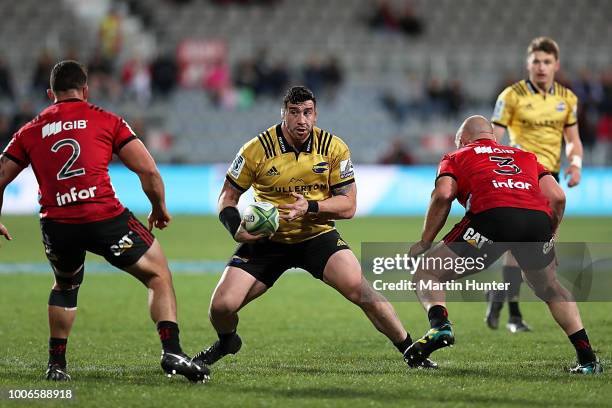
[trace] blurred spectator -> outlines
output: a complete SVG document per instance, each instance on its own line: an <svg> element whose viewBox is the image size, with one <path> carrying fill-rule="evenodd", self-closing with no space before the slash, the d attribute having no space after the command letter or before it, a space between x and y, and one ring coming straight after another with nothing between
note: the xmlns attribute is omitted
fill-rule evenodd
<svg viewBox="0 0 612 408"><path fill-rule="evenodd" d="M437 77L433 76L427 82L425 94L426 98L423 106L424 110L423 113L425 118L429 118L431 116L443 116L447 111L447 98L448 94L445 89L441 80Z"/></svg>
<svg viewBox="0 0 612 408"><path fill-rule="evenodd" d="M19 110L14 114L10 123L9 134L11 135L18 131L25 124L33 119L36 115L34 107L31 101L25 100L20 103Z"/></svg>
<svg viewBox="0 0 612 408"><path fill-rule="evenodd" d="M408 1L404 3L404 8L398 20L399 27L403 33L409 36L416 37L420 35L424 32L424 24L421 19L417 14L412 3L413 2Z"/></svg>
<svg viewBox="0 0 612 408"><path fill-rule="evenodd" d="M344 79L344 73L339 61L337 57L333 56L329 56L328 63L324 66L322 71L324 87L324 93L326 97L332 100L335 99L338 90L342 84Z"/></svg>
<svg viewBox="0 0 612 408"><path fill-rule="evenodd" d="M128 99L134 99L141 105L145 106L150 102L151 96L151 75L149 67L145 61L138 56L137 56L127 61L123 68L122 75L122 82Z"/></svg>
<svg viewBox="0 0 612 408"><path fill-rule="evenodd" d="M595 80L591 72L584 68L580 70L578 78L573 82L571 88L577 96L579 101L577 114L578 118L579 133L584 147L587 151L585 159L590 160L592 153L593 147L596 141L596 126L598 119L598 111L597 109L603 98L603 89L600 83Z"/></svg>
<svg viewBox="0 0 612 408"><path fill-rule="evenodd" d="M454 80L449 81L446 87L446 114L452 118L457 118L461 112L464 107L465 99L462 86L461 81L457 79L452 79Z"/></svg>
<svg viewBox="0 0 612 408"><path fill-rule="evenodd" d="M259 93L261 89L261 78L259 74L254 60L250 58L239 60L234 75L235 80L234 81L236 87L249 90L255 94Z"/></svg>
<svg viewBox="0 0 612 408"><path fill-rule="evenodd" d="M388 150L379 160L379 164L392 164L411 165L415 163L414 159L410 153L404 142L400 138L396 138L392 141Z"/></svg>
<svg viewBox="0 0 612 408"><path fill-rule="evenodd" d="M270 96L275 97L283 93L289 81L289 71L286 63L283 59L274 63L264 78L264 82L263 87Z"/></svg>
<svg viewBox="0 0 612 408"><path fill-rule="evenodd" d="M176 61L171 54L159 54L151 64L151 72L152 88L155 96L167 97L175 88L177 84L178 71Z"/></svg>
<svg viewBox="0 0 612 408"><path fill-rule="evenodd" d="M368 19L368 25L373 29L394 31L398 29L399 23L390 4L387 0L376 0L375 8L372 14Z"/></svg>
<svg viewBox="0 0 612 408"><path fill-rule="evenodd" d="M12 76L10 72L9 68L4 58L0 55L0 99L13 99L15 96L13 88Z"/></svg>
<svg viewBox="0 0 612 408"><path fill-rule="evenodd" d="M386 90L381 97L382 105L395 120L400 123L404 121L408 115L415 115L423 110L424 90L420 79L413 73L409 73L402 78L395 81L396 86Z"/></svg>
<svg viewBox="0 0 612 408"><path fill-rule="evenodd" d="M223 106L231 108L233 101L230 91L232 87L229 68L227 63L222 57L213 62L211 69L206 74L204 77L204 88L211 93L210 94L214 102L219 106Z"/></svg>
<svg viewBox="0 0 612 408"><path fill-rule="evenodd" d="M33 75L32 77L31 88L32 95L37 98L46 98L46 92L49 87L50 75L51 70L55 62L54 58L48 50L43 50L37 60Z"/></svg>
<svg viewBox="0 0 612 408"><path fill-rule="evenodd" d="M99 49L95 51L95 52L88 63L88 83L92 99L96 100L105 99L115 102L121 97L121 87L113 74L113 66L111 61L103 55Z"/></svg>
<svg viewBox="0 0 612 408"><path fill-rule="evenodd" d="M11 130L11 125L10 121L9 116L3 113L0 113L0 151L3 151L6 146L11 139L12 135Z"/></svg>
<svg viewBox="0 0 612 408"><path fill-rule="evenodd" d="M101 49L104 57L109 58L112 60L118 56L121 50L122 44L122 16L119 7L119 5L115 4L111 8L100 24L99 34Z"/></svg>
<svg viewBox="0 0 612 408"><path fill-rule="evenodd" d="M324 83L324 70L321 63L320 59L315 55L311 55L308 59L305 66L304 65L302 74L304 83L314 94L319 94Z"/></svg>
<svg viewBox="0 0 612 408"><path fill-rule="evenodd" d="M612 161L612 68L604 72L601 77L602 93L602 100L600 104L600 117L597 126L597 135L598 147L594 151L594 161L598 164L605 164L609 165Z"/></svg>

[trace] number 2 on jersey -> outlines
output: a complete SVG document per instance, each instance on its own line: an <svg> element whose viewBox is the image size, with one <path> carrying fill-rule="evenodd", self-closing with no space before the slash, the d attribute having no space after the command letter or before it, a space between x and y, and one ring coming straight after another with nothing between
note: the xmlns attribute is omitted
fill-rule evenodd
<svg viewBox="0 0 612 408"><path fill-rule="evenodd" d="M78 158L80 154L80 145L76 140L72 139L63 139L56 142L51 148L51 152L57 153L62 147L66 146L72 148L72 154L60 170L57 175L57 180L62 180L77 176L85 175L85 168L71 169L70 168L75 162Z"/></svg>

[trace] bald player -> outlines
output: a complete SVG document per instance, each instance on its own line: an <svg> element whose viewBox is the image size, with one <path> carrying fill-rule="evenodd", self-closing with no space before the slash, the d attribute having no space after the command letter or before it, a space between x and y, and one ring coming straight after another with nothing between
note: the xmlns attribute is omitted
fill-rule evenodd
<svg viewBox="0 0 612 408"><path fill-rule="evenodd" d="M442 242L428 252L426 258L459 259L480 259L481 268L472 269L472 273L486 269L508 250L514 255L523 272L524 278L539 298L546 302L553 317L568 336L577 353L578 365L569 371L579 374L593 374L601 372L602 368L591 347L577 307L570 294L557 280L553 235L562 219L565 205L565 195L556 181L536 159L535 155L517 148L500 145L496 142L492 125L483 116L470 116L461 126L456 135L457 150L442 157L426 217L421 240L410 249L410 255L414 257L429 250L438 233L445 224L453 201L457 199L466 209L465 217L443 238ZM418 297L428 314L431 328L424 336L412 344L404 355L409 365L417 366L435 350L454 344L454 335L445 304L445 292L441 290L427 290L421 282L432 281L434 289L440 283L463 278L467 273L461 274L452 269L418 269L414 276ZM436 262L425 262L420 265L432 265Z"/></svg>

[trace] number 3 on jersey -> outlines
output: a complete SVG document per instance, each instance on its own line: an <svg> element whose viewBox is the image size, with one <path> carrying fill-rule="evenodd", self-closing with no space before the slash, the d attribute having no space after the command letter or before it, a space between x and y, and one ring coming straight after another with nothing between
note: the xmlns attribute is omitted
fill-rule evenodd
<svg viewBox="0 0 612 408"><path fill-rule="evenodd" d="M513 158L509 157L490 156L489 159L494 162L497 162L497 165L503 169L496 169L492 170L497 174L504 175L512 175L520 173L521 169L515 164L513 164L514 160Z"/></svg>
<svg viewBox="0 0 612 408"><path fill-rule="evenodd" d="M71 169L70 168L75 162L78 158L80 154L80 145L76 140L72 139L63 139L56 142L51 148L51 152L57 153L62 147L66 146L72 149L72 154L60 170L57 175L57 180L62 180L77 176L85 175L85 168Z"/></svg>

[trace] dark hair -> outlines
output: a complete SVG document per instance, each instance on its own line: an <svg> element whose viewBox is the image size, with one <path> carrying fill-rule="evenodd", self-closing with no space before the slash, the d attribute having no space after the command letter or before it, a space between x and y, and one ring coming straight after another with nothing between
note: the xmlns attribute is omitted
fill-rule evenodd
<svg viewBox="0 0 612 408"><path fill-rule="evenodd" d="M296 104L302 103L307 101L311 99L316 107L316 98L311 90L303 86L292 86L287 92L284 98L283 102L283 106L286 108L289 103Z"/></svg>
<svg viewBox="0 0 612 408"><path fill-rule="evenodd" d="M550 54L554 55L555 59L559 60L559 47L556 42L552 39L548 37L538 37L533 39L529 45L527 49L527 56L531 55L534 51L541 51Z"/></svg>
<svg viewBox="0 0 612 408"><path fill-rule="evenodd" d="M73 89L79 89L83 87L87 84L87 74L85 66L78 62L73 60L65 60L56 64L53 68L50 75L50 85L53 92L58 92L67 91Z"/></svg>

